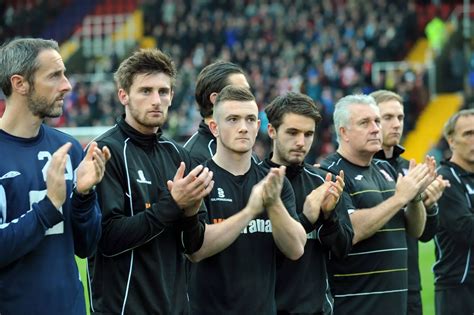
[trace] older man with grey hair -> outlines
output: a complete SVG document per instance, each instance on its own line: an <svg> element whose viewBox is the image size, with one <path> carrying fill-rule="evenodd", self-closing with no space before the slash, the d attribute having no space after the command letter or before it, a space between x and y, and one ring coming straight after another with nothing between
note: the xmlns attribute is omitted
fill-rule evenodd
<svg viewBox="0 0 474 315"><path fill-rule="evenodd" d="M433 159L417 165L415 161L411 161L408 173L404 176L398 173L385 161L372 158L382 147L380 112L373 97L364 95L350 95L339 100L335 107L334 120L339 146L337 152L323 161L322 167L336 174L342 169L345 174L345 189L350 196L348 208L354 231L353 251L345 259L330 258L331 287L335 298L335 314L405 314L407 299L407 257L406 232L418 238L423 230L426 218L421 193L434 178L435 166Z"/></svg>
<svg viewBox="0 0 474 315"><path fill-rule="evenodd" d="M442 162L438 172L450 181L451 186L447 187L438 202L439 206L439 217L440 227L435 237L436 249L436 262L433 268L435 276L435 292L436 314L474 314L474 308L474 172L474 109L466 109L455 113L447 122L444 129L444 136L447 141L452 152L452 156L448 161Z"/></svg>

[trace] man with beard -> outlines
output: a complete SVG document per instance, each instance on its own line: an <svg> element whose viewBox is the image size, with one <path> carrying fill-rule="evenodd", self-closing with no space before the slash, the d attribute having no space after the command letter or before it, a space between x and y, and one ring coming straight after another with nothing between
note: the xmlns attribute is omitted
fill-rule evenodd
<svg viewBox="0 0 474 315"><path fill-rule="evenodd" d="M354 232L352 252L343 260L333 256L329 264L331 276L331 287L335 300L335 314L402 314L406 313L407 297L407 253L405 232L417 238L421 235L425 222L426 214L423 206L421 194L435 178L434 162L428 158L424 164L417 164L412 160L406 175L397 175L395 171L386 161L377 160L372 157L381 149L380 112L373 98L365 95L349 95L339 100L335 106L334 121L339 147L336 153L323 160L322 167L337 174L344 169L345 179L345 188L350 198L347 206Z"/></svg>
<svg viewBox="0 0 474 315"><path fill-rule="evenodd" d="M401 96L393 92L385 90L380 90L370 94L375 100L380 110L382 135L382 149L374 155L376 158L388 161L393 168L399 173L406 174L409 167L409 161L400 156L405 150L400 144L400 139L403 133L404 119L404 110ZM421 287L420 274L418 263L418 239L414 238L407 234L408 274L408 294L407 315L422 315ZM442 175L439 175L436 180L431 183L423 193L423 204L426 210L426 223L422 234L419 238L420 241L427 242L431 240L437 231L439 221L438 218L438 207L436 202L441 196L445 188L450 183L443 179Z"/></svg>
<svg viewBox="0 0 474 315"><path fill-rule="evenodd" d="M286 176L290 182L295 193L296 209L300 221L305 228L307 235L307 240L303 257L296 261L282 258L277 273L276 300L279 314L333 314L333 299L329 287L326 260L331 254L341 259L348 254L352 246L353 231L342 194L344 185L342 170L334 183L330 173L314 167L303 161L311 147L315 134L316 126L321 117L313 100L309 97L299 93L290 92L285 95L277 97L264 109L269 120L268 133L273 143L273 152L270 157L264 160L262 165L269 168L273 167L286 166Z"/></svg>
<svg viewBox="0 0 474 315"><path fill-rule="evenodd" d="M0 85L6 97L6 110L0 122L0 148L2 159L0 166L0 314L85 314L85 305L83 289L74 255L84 258L93 253L101 233L101 217L93 187L102 179L106 163L110 156L109 150L105 147L100 151L95 142L91 144L85 157L81 145L73 138L43 124L44 118L61 116L65 94L71 90L71 85L65 75L65 69L56 41L30 38L11 41L0 48Z"/></svg>
<svg viewBox="0 0 474 315"><path fill-rule="evenodd" d="M222 90L216 100L212 121L209 126L211 131L217 140L217 152L206 164L214 173L215 183L214 188L205 199L207 211L206 218L207 224L204 245L190 257L199 263L195 265L189 286L189 294L192 314L276 314L275 300L276 262L278 251L292 260L297 260L303 254L306 237L302 225L295 219L294 196L290 185L285 178L285 167L266 169L252 162L251 156L260 123L258 119L258 108L252 93L246 88L229 85Z"/></svg>
<svg viewBox="0 0 474 315"><path fill-rule="evenodd" d="M190 157L185 149L163 136L161 128L165 123L174 92L176 69L170 57L157 49L148 49L135 52L122 62L114 76L118 89L118 97L125 109L125 115L119 118L116 125L96 139L100 146L107 145L113 154L113 158L106 168L103 182L96 187L103 216L102 224L103 232L96 254L89 262L89 273L91 277L92 312L96 314L181 314L187 311L184 262L186 254L191 254L202 246L206 226L198 218L197 214L200 209L202 198L210 192L213 186L212 172L202 166L193 167Z"/></svg>
<svg viewBox="0 0 474 315"><path fill-rule="evenodd" d="M447 141L452 152L452 156L448 161L442 162L438 172L446 178L450 183L439 200L439 220L440 226L435 238L436 261L433 269L435 277L435 302L437 315L458 314L474 314L474 259L473 255L474 249L474 109L466 109L456 113L449 119L444 128L444 136Z"/></svg>

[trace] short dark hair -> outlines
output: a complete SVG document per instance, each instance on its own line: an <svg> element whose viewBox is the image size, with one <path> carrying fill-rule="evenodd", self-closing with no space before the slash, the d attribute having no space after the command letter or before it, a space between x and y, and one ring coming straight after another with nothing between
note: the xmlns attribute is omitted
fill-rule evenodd
<svg viewBox="0 0 474 315"><path fill-rule="evenodd" d="M474 108L470 109L465 109L457 112L450 117L446 123L443 129L443 134L446 140L448 140L448 138L454 134L456 124L459 118L462 117L473 116L474 114Z"/></svg>
<svg viewBox="0 0 474 315"><path fill-rule="evenodd" d="M142 49L133 53L130 57L121 62L120 66L114 75L114 78L118 88L124 89L128 93L130 92L130 88L136 75L143 74L163 73L167 75L171 78L171 87L173 90L176 79L177 71L174 63L170 56L156 48L151 49Z"/></svg>
<svg viewBox="0 0 474 315"><path fill-rule="evenodd" d="M217 97L217 98L214 105L216 108L220 106L223 102L228 101L239 101L243 102L250 101L255 101L255 97L249 89L245 87L228 85L222 89Z"/></svg>
<svg viewBox="0 0 474 315"><path fill-rule="evenodd" d="M40 53L44 50L55 50L59 52L58 42L51 40L47 40L39 38L23 38L13 40L5 44L0 47L0 87L7 98L12 94L11 76L16 75L22 75L32 88L33 87L35 74L40 65L37 58Z"/></svg>
<svg viewBox="0 0 474 315"><path fill-rule="evenodd" d="M320 122L322 118L314 101L308 96L302 93L288 92L287 94L276 97L270 104L265 107L265 112L269 122L277 130L283 122L284 114L291 113L311 118L314 120L316 125Z"/></svg>
<svg viewBox="0 0 474 315"><path fill-rule="evenodd" d="M223 88L230 84L229 81L229 76L233 74L244 74L245 76L243 69L237 65L231 62L220 60L208 65L202 69L197 78L195 90L195 97L201 116L204 118L212 116L213 112L213 105L210 99L210 95L215 92L220 93Z"/></svg>

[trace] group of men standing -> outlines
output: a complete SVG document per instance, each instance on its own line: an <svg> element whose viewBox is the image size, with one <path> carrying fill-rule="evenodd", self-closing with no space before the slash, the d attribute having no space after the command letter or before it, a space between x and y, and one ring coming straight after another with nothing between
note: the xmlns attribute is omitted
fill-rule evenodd
<svg viewBox="0 0 474 315"><path fill-rule="evenodd" d="M265 109L273 151L261 161L252 151L260 125L258 107L243 70L230 62L218 61L202 69L196 82L196 100L203 119L198 130L183 147L161 134L175 90L176 67L169 56L157 49L138 50L121 63L114 77L125 113L111 129L91 142L83 159L78 141L42 124L43 118L61 116L64 94L71 89L56 42L37 39L17 39L0 48L0 84L8 103L0 124L0 145L5 159L0 168L0 315L37 312L51 314L84 314L84 302L73 254L88 258L88 281L92 314L422 314L418 262L418 240L427 241L435 237L437 261L434 267L437 314L457 314L474 312L474 270L471 255L474 239L474 110L460 111L448 121L444 131L454 156L437 170L435 160L428 156L422 164L400 158L404 115L402 98L390 91L378 91L370 95L348 95L337 102L333 116L339 148L317 167L304 163L321 117L315 102L305 94L290 92L274 99ZM451 300L460 301L453 310Z"/></svg>

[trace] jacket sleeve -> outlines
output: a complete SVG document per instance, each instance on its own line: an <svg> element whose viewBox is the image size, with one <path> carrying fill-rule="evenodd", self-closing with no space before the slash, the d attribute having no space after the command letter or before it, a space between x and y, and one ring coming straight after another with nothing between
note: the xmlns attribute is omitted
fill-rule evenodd
<svg viewBox="0 0 474 315"><path fill-rule="evenodd" d="M98 246L104 256L114 256L133 249L142 245L149 241L163 232L164 228L171 225L182 216L183 211L176 204L168 190L163 187L156 187L160 192L160 196L157 202L141 209L136 209L135 213L131 213L132 206L133 201L128 190L126 172L124 163L120 159L121 154L117 151L112 153L112 158L107 162L105 173L101 183L97 186L97 190L99 202L102 212L102 236Z"/></svg>
<svg viewBox="0 0 474 315"><path fill-rule="evenodd" d="M69 196L69 200L65 204L70 207L72 232L73 232L74 246L74 250L76 255L82 258L85 258L93 254L100 238L101 232L101 213L97 201L96 193L95 191L83 196L79 194L73 188L71 183L71 188L72 192ZM75 148L69 152L74 155L73 160L77 161L75 166L76 170L85 156L85 153L80 144L76 142Z"/></svg>
<svg viewBox="0 0 474 315"><path fill-rule="evenodd" d="M52 227L63 220L63 215L56 209L47 196L44 199L32 205L32 209L8 223L4 223L5 217L0 224L0 268L4 267L27 254L31 251L35 249L38 244L44 239L46 230ZM7 206L5 198L0 198L0 209ZM0 193L5 192L0 184Z"/></svg>
<svg viewBox="0 0 474 315"><path fill-rule="evenodd" d="M448 232L456 242L470 246L474 245L474 215L469 205L463 184L459 182L449 173L441 174L450 181L451 186L446 188L442 196L438 201L439 211L439 219L440 227Z"/></svg>
<svg viewBox="0 0 474 315"><path fill-rule="evenodd" d="M330 217L326 220L322 219L321 222L317 228L317 236L323 246L330 250L337 258L343 258L351 251L352 247L353 229L349 216L346 201L349 197L347 193L343 191L343 194Z"/></svg>
<svg viewBox="0 0 474 315"><path fill-rule="evenodd" d="M430 208L432 209L427 209L426 221L424 230L422 234L419 238L419 240L423 242L427 242L431 240L435 235L438 230L439 226L439 218L438 214L439 212L439 208L437 203L436 203Z"/></svg>
<svg viewBox="0 0 474 315"><path fill-rule="evenodd" d="M71 200L71 219L74 241L75 254L81 258L85 258L93 254L101 235L101 213L97 201L96 192L94 191L86 195L82 196L75 192L72 193Z"/></svg>

